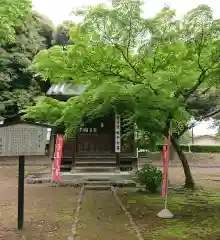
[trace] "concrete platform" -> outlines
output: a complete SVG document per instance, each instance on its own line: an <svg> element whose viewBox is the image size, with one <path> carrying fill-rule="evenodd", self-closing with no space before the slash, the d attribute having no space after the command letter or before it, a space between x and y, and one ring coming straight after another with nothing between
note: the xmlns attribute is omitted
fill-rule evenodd
<svg viewBox="0 0 220 240"><path fill-rule="evenodd" d="M82 173L61 172L60 176L60 180L57 184L53 184L51 185L62 186L72 186L74 187L83 185L90 189L98 189L99 187L105 189L105 188L109 188L112 186L123 187L127 186L128 187L136 187L136 183L133 181L131 172L117 172L113 171L115 172L96 172L90 173L86 172ZM40 176L33 176L26 177L25 182L28 184L49 183L51 183L51 176L44 177L44 178Z"/></svg>
<svg viewBox="0 0 220 240"><path fill-rule="evenodd" d="M60 179L61 181L70 180L85 180L83 181L92 180L103 180L110 181L127 180L132 180L132 173L130 172L94 172L90 173L86 172L75 173L67 172L63 172L62 174L61 172Z"/></svg>

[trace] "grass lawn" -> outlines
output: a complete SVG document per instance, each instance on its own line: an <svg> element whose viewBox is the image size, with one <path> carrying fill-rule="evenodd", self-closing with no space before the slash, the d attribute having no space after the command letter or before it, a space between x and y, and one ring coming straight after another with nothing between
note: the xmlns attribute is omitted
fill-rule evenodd
<svg viewBox="0 0 220 240"><path fill-rule="evenodd" d="M175 215L175 219L166 220L157 218L156 214L165 207L162 197L155 195L148 195L137 191L133 189L118 189L118 193L122 201L131 213L142 232L145 239L158 240L181 240L185 239L196 240L217 240L220 236L220 192L211 192L199 190L193 193L171 191L169 194L169 202L168 207Z"/></svg>

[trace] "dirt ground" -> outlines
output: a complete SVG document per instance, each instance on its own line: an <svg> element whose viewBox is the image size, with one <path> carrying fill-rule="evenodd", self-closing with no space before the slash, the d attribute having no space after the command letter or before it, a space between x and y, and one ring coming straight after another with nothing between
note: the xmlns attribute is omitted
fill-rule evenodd
<svg viewBox="0 0 220 240"><path fill-rule="evenodd" d="M192 168L193 175L198 186L203 187L204 191L197 194L171 193L169 197L169 205L176 215L175 220L167 221L156 219L156 214L163 206L163 199L159 196L148 196L135 192L130 189L124 189L118 190L121 199L131 213L142 232L145 239L160 240L183 240L181 239L204 240L203 236L212 237L210 230L214 233L213 237L216 237L219 232L220 226L219 218L220 210L220 181L216 181L206 180L220 176L220 169L216 168ZM25 215L24 230L20 231L16 230L17 224L17 167L9 167L5 166L0 168L0 239L5 240L67 240L71 233L77 201L80 189L76 188L61 187L57 188L42 184L36 185L25 185ZM112 195L109 191L90 191L85 192L79 215L79 221L77 227L77 240L135 240L136 236L131 227L127 217L121 209ZM171 184L179 184L183 183L184 175L181 167L170 168L170 176ZM36 172L45 168L40 169L33 167L26 167L26 173ZM192 229L194 234L189 236L189 224L196 227ZM206 238L206 240L213 240L216 238ZM205 228L208 223L209 227Z"/></svg>
<svg viewBox="0 0 220 240"><path fill-rule="evenodd" d="M191 167L191 171L194 178L195 182L198 187L201 187L206 189L210 189L214 190L215 189L220 190L220 181L216 181L219 180L220 180L220 168L207 168L195 167ZM184 173L182 167L173 167L169 169L169 177L171 184L177 184L177 185L185 183L184 182Z"/></svg>
<svg viewBox="0 0 220 240"><path fill-rule="evenodd" d="M58 188L45 185L25 185L25 207L24 226L24 230L20 231L16 230L17 226L17 167L5 167L0 167L0 239L5 240L42 240L67 239L71 234L70 229L71 231L76 203L79 193L79 189L69 188ZM38 168L31 167L32 168L26 168L30 173L40 169Z"/></svg>

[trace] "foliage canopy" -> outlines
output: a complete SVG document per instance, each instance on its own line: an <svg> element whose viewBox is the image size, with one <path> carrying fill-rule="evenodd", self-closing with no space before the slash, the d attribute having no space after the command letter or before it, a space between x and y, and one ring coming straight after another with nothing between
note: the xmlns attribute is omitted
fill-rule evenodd
<svg viewBox="0 0 220 240"><path fill-rule="evenodd" d="M108 8L101 4L94 7L89 7L85 9L78 9L75 13L84 17L83 22L73 26L69 34L74 45L69 45L64 49L58 45L46 50L41 51L34 59L33 68L54 83L63 83L70 80L75 84L82 83L88 85L87 90L80 96L76 98L70 98L65 104L46 98L42 99L35 107L29 108L26 117L30 117L40 121L44 121L44 113L51 108L49 103L56 104L56 110L62 104L62 109L52 112L46 119L52 123L64 124L67 135L76 130L84 115L93 118L112 109L126 115L129 121L136 122L139 129L143 130L149 141L155 141L156 137L162 134L167 127L168 119L172 117L174 131L180 132L195 112L192 111L192 102L199 93L200 97L218 92L219 79L220 19L214 19L210 7L206 5L201 5L185 14L182 20L176 20L175 10L165 7L153 18L147 19L143 17L142 4L137 0L115 1L113 6Z"/></svg>
<svg viewBox="0 0 220 240"><path fill-rule="evenodd" d="M32 5L32 1L30 0L1 0L0 11L1 20L0 31L0 36L1 36L0 40L0 44L9 42L13 42L15 39L15 28L22 25L22 23L27 16L32 14L31 13Z"/></svg>
<svg viewBox="0 0 220 240"><path fill-rule="evenodd" d="M15 115L22 109L29 105L33 105L35 96L47 91L47 82L40 81L41 79L33 70L28 69L35 55L41 50L50 47L52 39L53 29L52 23L46 18L34 12L29 16L28 16L22 24L14 28L15 33L13 42L6 42L0 46L0 52L0 116L4 118L10 117Z"/></svg>

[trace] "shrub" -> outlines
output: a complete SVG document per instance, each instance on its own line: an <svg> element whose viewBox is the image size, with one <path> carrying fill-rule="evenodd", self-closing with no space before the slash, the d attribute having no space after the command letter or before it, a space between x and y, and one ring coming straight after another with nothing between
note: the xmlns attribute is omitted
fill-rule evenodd
<svg viewBox="0 0 220 240"><path fill-rule="evenodd" d="M190 148L192 152L199 153L219 153L220 151L220 146L215 146L211 145L210 147L210 145L208 146L202 145L204 146L200 145L192 145Z"/></svg>
<svg viewBox="0 0 220 240"><path fill-rule="evenodd" d="M135 174L136 178L136 181L147 190L151 192L152 193L156 193L161 185L162 179L162 171L153 166L149 164L145 164L140 170L136 170Z"/></svg>
<svg viewBox="0 0 220 240"><path fill-rule="evenodd" d="M187 145L180 145L180 148L185 152L189 152L189 146ZM161 152L163 147L163 145L162 144L158 144L156 147L156 151L159 152Z"/></svg>

